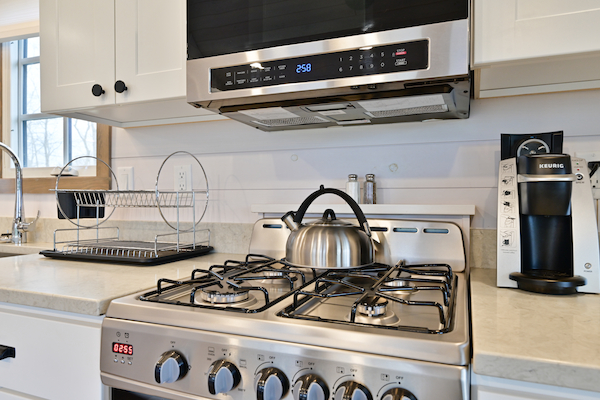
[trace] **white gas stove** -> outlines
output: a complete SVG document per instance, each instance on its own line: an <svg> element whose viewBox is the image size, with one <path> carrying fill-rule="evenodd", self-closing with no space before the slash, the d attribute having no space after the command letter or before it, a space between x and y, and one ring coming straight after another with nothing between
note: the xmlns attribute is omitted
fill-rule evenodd
<svg viewBox="0 0 600 400"><path fill-rule="evenodd" d="M443 399L464 400L469 398L468 368L470 352L467 277L463 236L458 225L447 222L369 219L375 242L375 264L360 269L330 270L297 269L287 264L281 257L289 230L277 219L262 219L255 224L249 255L243 260L233 260L206 270L196 270L188 281L160 280L155 290L135 294L112 302L103 323L101 358L102 381L108 386L168 399L349 400Z"/></svg>

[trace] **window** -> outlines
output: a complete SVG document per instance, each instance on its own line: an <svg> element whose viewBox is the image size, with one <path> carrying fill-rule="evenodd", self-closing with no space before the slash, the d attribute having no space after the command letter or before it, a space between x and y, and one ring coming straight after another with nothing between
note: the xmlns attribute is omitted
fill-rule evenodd
<svg viewBox="0 0 600 400"><path fill-rule="evenodd" d="M96 124L87 121L77 120L41 113L40 83L40 42L39 37L10 42L10 82L17 82L16 96L12 96L11 138L10 142L13 149L17 150L25 168L43 168L33 174L49 176L45 168L61 167L74 158L85 155L94 156L96 152ZM86 158L77 161L77 166L81 167L95 165L95 159Z"/></svg>
<svg viewBox="0 0 600 400"><path fill-rule="evenodd" d="M51 174L55 167L62 167L71 160L84 155L95 156L109 163L110 127L86 121L41 113L40 80L40 38L38 37L4 43L0 56L0 69L2 96L0 103L0 123L2 134L2 141L18 153L24 168L23 174L25 178L36 178L35 190L25 179L24 188L26 192L48 193L48 189L54 187L55 181ZM102 166L96 172L96 160L92 158L84 158L70 164L78 169L80 177L86 177L87 184L74 184L75 188L89 187L92 182L102 182L101 186L93 188L108 188L108 173ZM9 157L0 154L3 161L0 168L3 180L14 178L14 167ZM0 182L0 192L6 183ZM88 177L99 177L91 181Z"/></svg>

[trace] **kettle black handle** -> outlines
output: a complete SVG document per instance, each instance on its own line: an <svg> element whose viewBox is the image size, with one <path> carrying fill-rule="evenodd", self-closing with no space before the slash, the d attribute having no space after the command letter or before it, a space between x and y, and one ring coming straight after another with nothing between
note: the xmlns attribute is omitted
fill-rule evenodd
<svg viewBox="0 0 600 400"><path fill-rule="evenodd" d="M325 188L322 184L318 190L309 195L300 206L298 210L295 214L293 220L299 224L302 220L309 206L315 199L324 194L335 194L342 198L352 209L358 220L361 229L370 237L371 235L371 231L366 218L361 209L354 199L344 192L334 188Z"/></svg>

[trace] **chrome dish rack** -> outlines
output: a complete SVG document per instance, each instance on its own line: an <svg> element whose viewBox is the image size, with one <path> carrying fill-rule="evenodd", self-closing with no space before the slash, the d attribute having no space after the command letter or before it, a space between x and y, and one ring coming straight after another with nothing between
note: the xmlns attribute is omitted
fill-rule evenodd
<svg viewBox="0 0 600 400"><path fill-rule="evenodd" d="M85 261L104 261L143 265L154 265L204 255L213 250L210 244L210 229L196 229L207 210L209 193L205 170L195 156L181 150L170 155L163 162L157 176L155 190L119 190L114 171L103 161L95 158L106 165L115 179L117 190L95 190L59 189L60 174L58 175L55 191L59 213L77 227L54 230L54 249L40 252L47 257ZM163 220L174 232L156 234L153 241L121 240L119 227L102 226L112 215L117 208L154 208L158 210ZM201 190L175 191L162 191L157 188L162 168L171 156L182 153L194 157L203 173L206 189ZM61 205L60 196L71 196L75 204L75 218L70 218ZM91 225L83 225L81 215L90 215L90 210L95 217L95 223ZM166 210L172 210L175 214L175 222L169 222L165 215ZM205 201L200 214L198 211L198 201ZM110 214L104 218L104 210L112 208ZM187 218L181 218L181 214L187 210ZM67 168L76 158L63 168Z"/></svg>

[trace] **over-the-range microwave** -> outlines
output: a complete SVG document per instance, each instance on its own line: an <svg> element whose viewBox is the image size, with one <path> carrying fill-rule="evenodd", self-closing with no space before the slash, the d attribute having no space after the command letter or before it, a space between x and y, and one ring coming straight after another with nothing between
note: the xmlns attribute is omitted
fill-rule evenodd
<svg viewBox="0 0 600 400"><path fill-rule="evenodd" d="M195 106L205 108L265 131L454 118L468 118L470 91L469 66L470 0L187 0L188 51L187 72L187 101Z"/></svg>

